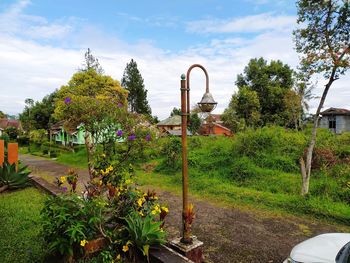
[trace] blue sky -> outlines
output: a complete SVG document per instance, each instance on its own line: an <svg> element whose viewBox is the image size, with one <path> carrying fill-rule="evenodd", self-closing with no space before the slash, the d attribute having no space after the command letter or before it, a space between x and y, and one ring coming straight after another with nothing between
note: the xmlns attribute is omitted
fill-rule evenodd
<svg viewBox="0 0 350 263"><path fill-rule="evenodd" d="M29 97L38 100L67 82L83 61L83 55L88 46L99 60L106 73L116 79L120 80L126 65L132 57L136 60L148 90L149 100L154 114L162 118L167 117L173 107L179 107L179 77L191 64L200 63L207 68L210 78L211 92L219 103L216 113L222 112L229 102L230 97L237 90L234 84L237 74L242 72L249 59L262 56L267 60L280 59L293 67L297 67L298 57L294 50L292 32L296 25L296 10L294 1L282 0L246 0L236 1L194 0L160 1L156 0L142 1L95 1L61 0L57 1L37 0L20 0L16 1L0 0L0 76L1 80L0 110L10 113L20 113L24 105L24 99ZM347 77L334 86L335 94L344 96L330 95L325 106L347 107L344 97L349 95L345 89ZM203 92L204 77L200 71L193 71L191 82L193 87L191 97L193 102L199 100ZM320 92L323 84L320 80L320 87L315 92Z"/></svg>

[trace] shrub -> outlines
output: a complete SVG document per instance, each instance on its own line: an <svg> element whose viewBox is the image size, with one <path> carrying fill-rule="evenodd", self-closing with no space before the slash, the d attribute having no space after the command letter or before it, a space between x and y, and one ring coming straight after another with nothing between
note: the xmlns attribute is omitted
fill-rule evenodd
<svg viewBox="0 0 350 263"><path fill-rule="evenodd" d="M14 163L15 164L10 164L6 159L1 167L0 165L0 187L2 187L2 191L6 190L7 189L15 189L22 188L26 187L30 185L30 180L28 176L31 172L27 171L27 166L20 167L17 171L16 164Z"/></svg>
<svg viewBox="0 0 350 263"><path fill-rule="evenodd" d="M29 145L29 137L25 135L20 135L17 140L18 144L21 146L25 146Z"/></svg>

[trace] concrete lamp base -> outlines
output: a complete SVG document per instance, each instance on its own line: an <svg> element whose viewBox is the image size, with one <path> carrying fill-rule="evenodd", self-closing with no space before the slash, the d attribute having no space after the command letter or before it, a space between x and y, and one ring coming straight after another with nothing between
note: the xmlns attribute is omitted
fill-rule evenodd
<svg viewBox="0 0 350 263"><path fill-rule="evenodd" d="M189 259L195 263L202 263L202 252L203 242L199 241L196 236L192 236L192 243L190 244L185 244L181 242L181 238L177 238L171 241L170 242L170 247L182 255Z"/></svg>

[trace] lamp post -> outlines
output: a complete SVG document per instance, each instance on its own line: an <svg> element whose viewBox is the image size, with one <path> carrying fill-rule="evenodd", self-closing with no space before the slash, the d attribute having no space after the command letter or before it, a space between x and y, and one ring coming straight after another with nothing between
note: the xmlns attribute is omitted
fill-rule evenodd
<svg viewBox="0 0 350 263"><path fill-rule="evenodd" d="M187 75L183 74L181 76L181 100L182 130L182 168L183 190L183 204L182 219L183 225L181 242L184 244L192 244L191 231L190 226L187 221L188 201L188 170L187 147L187 129L188 119L190 112L190 73L192 69L197 67L203 70L205 74L206 78L206 89L201 101L198 105L202 112L210 113L217 105L209 91L209 78L208 74L206 70L203 66L198 64L193 64L195 65L190 66L187 72Z"/></svg>

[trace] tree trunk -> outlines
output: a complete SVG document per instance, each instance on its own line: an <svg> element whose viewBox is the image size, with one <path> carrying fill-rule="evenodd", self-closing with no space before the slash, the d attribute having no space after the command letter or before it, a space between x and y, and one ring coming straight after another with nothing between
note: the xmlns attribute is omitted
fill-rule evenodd
<svg viewBox="0 0 350 263"><path fill-rule="evenodd" d="M0 193L1 193L7 190L9 186L7 185L3 185L5 186L0 187Z"/></svg>
<svg viewBox="0 0 350 263"><path fill-rule="evenodd" d="M313 152L316 142L316 136L318 125L319 117L320 113L325 101L328 92L335 78L336 67L333 67L333 69L331 75L327 84L326 85L324 90L319 104L316 113L314 117L314 121L311 138L309 145L307 149L306 160L306 165L304 161L305 160L300 161L301 170L302 182L302 195L306 195L308 193L309 189L309 184L311 173L311 169Z"/></svg>
<svg viewBox="0 0 350 263"><path fill-rule="evenodd" d="M92 161L93 149L94 148L93 145L90 140L91 140L89 133L86 132L85 135L85 144L87 152L88 169L90 178L91 180L93 177L93 172L94 168L91 162Z"/></svg>

